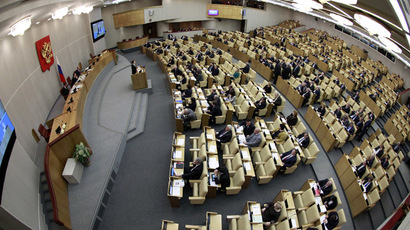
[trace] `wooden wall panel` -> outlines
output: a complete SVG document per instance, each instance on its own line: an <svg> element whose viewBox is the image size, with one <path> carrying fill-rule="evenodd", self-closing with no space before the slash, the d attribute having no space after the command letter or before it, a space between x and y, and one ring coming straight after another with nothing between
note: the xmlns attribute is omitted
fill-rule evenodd
<svg viewBox="0 0 410 230"><path fill-rule="evenodd" d="M114 23L114 27L117 28L130 26L141 25L145 24L144 13L144 9L139 9L135 10L124 12L113 14Z"/></svg>
<svg viewBox="0 0 410 230"><path fill-rule="evenodd" d="M218 18L234 19L238 20L242 20L242 11L243 7L239 6L228 5L214 4L208 4L207 6L207 10L206 14L208 14L208 10L211 9L215 10L219 10L219 15L217 16L211 16L207 15L207 17Z"/></svg>

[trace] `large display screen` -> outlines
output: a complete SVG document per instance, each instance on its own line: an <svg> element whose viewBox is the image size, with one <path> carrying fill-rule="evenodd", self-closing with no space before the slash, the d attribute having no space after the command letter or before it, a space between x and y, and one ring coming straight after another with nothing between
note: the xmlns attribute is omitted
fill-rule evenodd
<svg viewBox="0 0 410 230"><path fill-rule="evenodd" d="M101 19L102 20L95 21L91 23L91 27L93 39L93 42L95 42L104 37L106 32L105 29L104 25L104 21Z"/></svg>
<svg viewBox="0 0 410 230"><path fill-rule="evenodd" d="M0 205L1 203L2 191L8 164L12 150L13 147L16 139L15 130L15 129L5 109L0 100L0 157Z"/></svg>

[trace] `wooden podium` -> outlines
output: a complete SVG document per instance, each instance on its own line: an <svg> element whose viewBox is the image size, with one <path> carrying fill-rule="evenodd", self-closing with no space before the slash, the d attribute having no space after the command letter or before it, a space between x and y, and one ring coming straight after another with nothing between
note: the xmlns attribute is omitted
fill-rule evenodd
<svg viewBox="0 0 410 230"><path fill-rule="evenodd" d="M142 72L134 74L131 75L132 84L133 90L137 90L147 88L148 86L146 73L145 69L142 69Z"/></svg>

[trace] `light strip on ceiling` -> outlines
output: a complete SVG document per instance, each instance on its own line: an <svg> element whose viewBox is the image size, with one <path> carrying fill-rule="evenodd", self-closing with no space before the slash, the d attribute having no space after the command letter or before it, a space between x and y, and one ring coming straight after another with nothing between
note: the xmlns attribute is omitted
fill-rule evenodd
<svg viewBox="0 0 410 230"><path fill-rule="evenodd" d="M57 19L61 20L62 18L68 14L68 7L64 7L62 8L57 10L52 14L52 18L55 20Z"/></svg>
<svg viewBox="0 0 410 230"><path fill-rule="evenodd" d="M332 13L328 14L335 20L337 21L337 24L339 24L347 26L352 26L353 24L353 22L348 19L336 14Z"/></svg>
<svg viewBox="0 0 410 230"><path fill-rule="evenodd" d="M392 51L399 54L402 53L402 50L393 42L389 39L384 37L380 37L379 39L382 44L388 51Z"/></svg>
<svg viewBox="0 0 410 230"><path fill-rule="evenodd" d="M341 9L334 5L330 3L326 3L337 10L346 16L347 18L352 19L353 19L351 16Z"/></svg>
<svg viewBox="0 0 410 230"><path fill-rule="evenodd" d="M386 28L376 21L371 18L361 14L355 14L354 17L357 23L358 23L369 32L370 35L374 35L376 34L383 37L390 37L391 35L390 31L386 29Z"/></svg>
<svg viewBox="0 0 410 230"><path fill-rule="evenodd" d="M24 17L26 18L21 19L15 23L11 26L10 25L10 30L9 35L15 36L22 35L23 35L26 30L30 28L31 24L31 16Z"/></svg>
<svg viewBox="0 0 410 230"><path fill-rule="evenodd" d="M381 20L387 23L401 31L402 31L402 28L393 23L382 17L369 11L362 8L358 7L354 5L348 5L351 7L361 11L368 14L372 15L372 16Z"/></svg>
<svg viewBox="0 0 410 230"><path fill-rule="evenodd" d="M405 32L409 33L409 27L406 21L405 17L401 8L397 0L389 0L397 16L398 17L403 29Z"/></svg>

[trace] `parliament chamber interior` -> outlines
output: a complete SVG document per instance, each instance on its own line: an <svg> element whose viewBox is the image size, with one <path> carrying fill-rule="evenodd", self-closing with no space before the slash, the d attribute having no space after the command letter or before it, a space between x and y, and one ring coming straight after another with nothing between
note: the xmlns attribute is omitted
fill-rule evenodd
<svg viewBox="0 0 410 230"><path fill-rule="evenodd" d="M156 229L167 230L188 229L231 230L262 229L276 230L297 229L407 229L409 224L410 184L409 154L410 150L410 44L408 3L401 0L284 0L217 0L115 0L26 1L12 0L0 4L0 46L5 54L0 58L3 71L0 95L1 128L0 159L0 229Z"/></svg>

